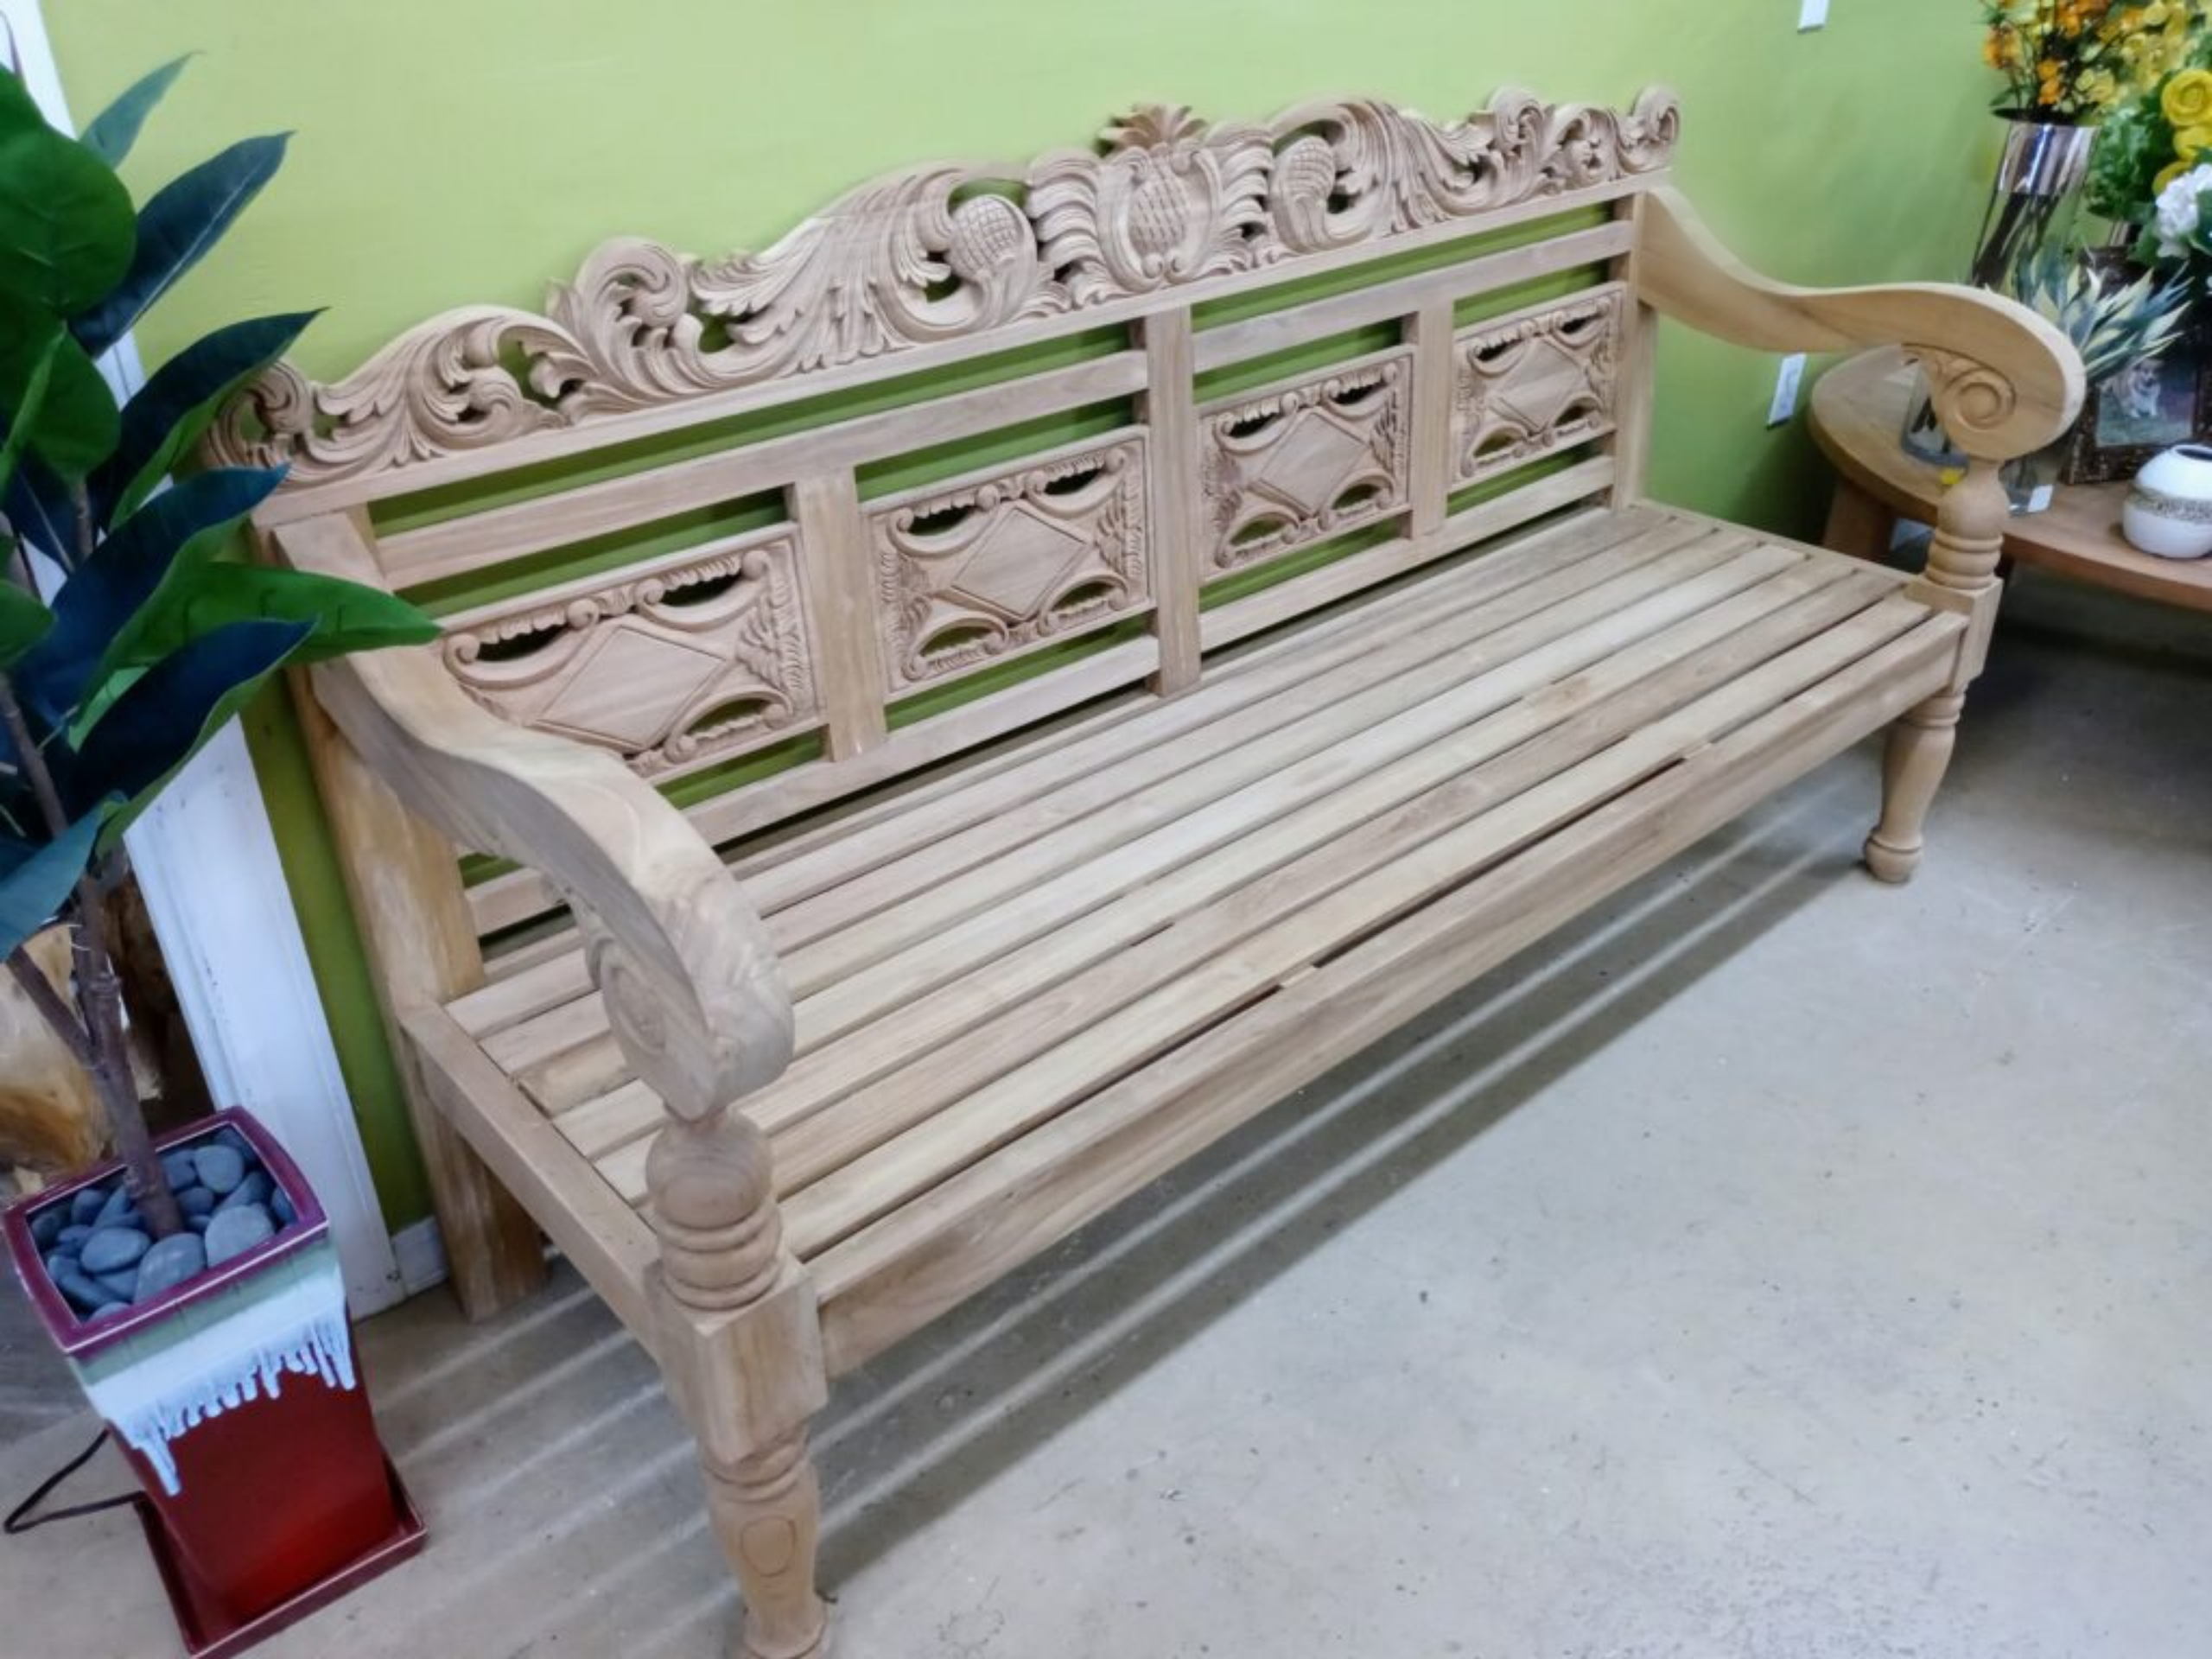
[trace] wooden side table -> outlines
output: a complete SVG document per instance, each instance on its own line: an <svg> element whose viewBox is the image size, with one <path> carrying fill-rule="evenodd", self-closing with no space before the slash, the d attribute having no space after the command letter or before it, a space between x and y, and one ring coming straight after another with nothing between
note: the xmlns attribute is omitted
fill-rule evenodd
<svg viewBox="0 0 2212 1659"><path fill-rule="evenodd" d="M1916 372L1899 350L1885 349L1861 354L1837 365L1818 381L1811 398L1810 423L1813 435L1835 470L1838 482L1824 539L1829 548L1878 560L1888 551L1893 519L1901 518L1932 524L1943 486L1940 469L1906 453L1899 441ZM2212 560L2171 561L2142 554L2123 540L2118 524L2127 485L2061 486L2047 511L2011 518L2003 556L2020 564L2041 566L2069 577L2186 608L2212 613Z"/></svg>

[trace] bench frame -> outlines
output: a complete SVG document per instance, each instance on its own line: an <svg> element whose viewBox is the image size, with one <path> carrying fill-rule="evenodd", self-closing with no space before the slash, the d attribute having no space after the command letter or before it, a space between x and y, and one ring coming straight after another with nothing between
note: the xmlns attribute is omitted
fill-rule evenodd
<svg viewBox="0 0 2212 1659"><path fill-rule="evenodd" d="M423 324L344 382L320 387L282 365L219 425L212 459L293 467L257 519L269 550L290 564L401 588L761 486L781 487L808 544L821 762L686 816L613 753L503 720L463 690L435 647L336 661L297 685L317 775L402 1065L458 1294L474 1318L527 1294L542 1275L541 1227L653 1352L700 1448L715 1527L745 1592L747 1655L791 1659L828 1651L828 1619L813 1577L820 1503L806 1435L832 1376L911 1325L825 1343L813 1284L783 1243L765 1136L737 1106L790 1060L792 1008L763 925L711 844L948 757L1138 677L1169 696L1198 680L1204 652L1582 499L1628 506L1643 498L1657 315L1763 352L1834 352L1902 343L1926 369L1940 415L1970 462L1944 501L1916 597L1958 616L1939 693L1911 702L1869 678L1819 734L1730 771L1687 766L1674 794L1590 828L1591 863L1535 868L1375 982L1384 1008L1431 1002L1758 798L1856 733L1894 720L1867 865L1885 881L1908 879L1993 620L2006 499L1998 467L2063 433L2081 404L2080 365L2061 334L2014 304L1961 289L1916 284L1816 292L1765 281L1719 252L1666 180L1676 109L1657 92L1623 115L1503 94L1487 113L1444 126L1367 101L1303 106L1268 126L1203 127L1181 111L1139 111L1105 143L1012 169L925 168L863 188L766 253L701 265L639 241L608 244L540 315L479 307ZM903 730L889 724L856 463L931 442L1115 397L1135 397L1149 453L1147 637ZM1206 549L1195 378L1209 368L1376 323L1399 324L1411 448L1395 539L1217 610L1198 605ZM1591 457L1494 500L1451 511L1454 299L1594 263L1620 286L1611 413ZM480 932L549 902L571 912L623 1053L667 1110L649 1158L650 1234L447 1011L486 977ZM379 534L372 505L1105 326L1131 330L1130 351L713 454L448 523ZM1604 223L1211 327L1193 324L1200 303L1592 207ZM1295 1076L1269 1060L1201 1103L1173 1146L1102 1147L1135 1185L1373 1037L1375 1011L1302 1028ZM523 867L472 895L456 874L456 844ZM1183 241L1161 251L1160 181L1180 181ZM918 249L957 281L922 286L897 260ZM1004 1203L1050 1215L1049 1170ZM696 325L701 305L729 321L717 346Z"/></svg>

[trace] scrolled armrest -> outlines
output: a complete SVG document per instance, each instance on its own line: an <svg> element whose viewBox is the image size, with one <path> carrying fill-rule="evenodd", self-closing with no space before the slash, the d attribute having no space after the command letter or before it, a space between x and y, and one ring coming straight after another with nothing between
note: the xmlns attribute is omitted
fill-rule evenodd
<svg viewBox="0 0 2212 1659"><path fill-rule="evenodd" d="M1635 262L1639 294L1652 307L1717 337L1756 349L1781 353L1845 351L1900 345L1925 368L1944 428L1961 451L1980 460L1999 461L2036 451L2067 432L2081 410L2085 381L2079 354L2062 330L2013 300L1962 286L1925 283L1814 290L1777 283L1754 272L1720 247L1680 193L1662 188L1649 192L1639 217Z"/></svg>
<svg viewBox="0 0 2212 1659"><path fill-rule="evenodd" d="M613 1033L640 1077L683 1120L702 1121L773 1078L789 1061L794 1036L791 999L762 923L726 866L680 812L608 753L504 722L466 696L429 647L385 651L321 664L312 671L315 695L364 760L411 809L464 846L508 858L541 872L569 901L585 938L591 976L604 995ZM306 521L276 531L280 548L294 564L374 580L375 563L361 529L341 517Z"/></svg>

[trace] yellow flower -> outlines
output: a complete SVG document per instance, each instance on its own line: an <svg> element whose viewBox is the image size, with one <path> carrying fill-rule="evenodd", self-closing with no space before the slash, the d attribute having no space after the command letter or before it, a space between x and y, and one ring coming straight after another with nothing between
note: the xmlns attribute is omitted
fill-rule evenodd
<svg viewBox="0 0 2212 1659"><path fill-rule="evenodd" d="M2200 124L2179 130L2175 136L2175 154L2182 163L2194 163L2203 151L2212 148L2212 124Z"/></svg>
<svg viewBox="0 0 2212 1659"><path fill-rule="evenodd" d="M2185 160L2177 161L2160 171L2154 178L2152 194L2155 197L2162 193L2166 187L2191 170L2192 163Z"/></svg>
<svg viewBox="0 0 2212 1659"><path fill-rule="evenodd" d="M2179 131L2212 123L2212 70L2190 69L2174 75L2166 84L2160 95L2160 108L2168 121Z"/></svg>

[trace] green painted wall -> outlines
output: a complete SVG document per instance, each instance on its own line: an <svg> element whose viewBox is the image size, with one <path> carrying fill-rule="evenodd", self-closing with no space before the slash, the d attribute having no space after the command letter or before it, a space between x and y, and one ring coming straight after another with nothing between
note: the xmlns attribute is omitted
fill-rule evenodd
<svg viewBox="0 0 2212 1659"><path fill-rule="evenodd" d="M248 131L296 130L288 168L219 252L186 281L141 334L150 363L215 323L251 313L326 305L299 354L311 373L334 374L427 313L469 301L531 303L602 237L627 232L707 254L761 245L840 190L882 168L960 155L1013 160L1085 138L1103 118L1137 100L1182 102L1207 115L1256 118L1307 97L1361 91L1441 114L1474 108L1503 83L1550 97L1624 104L1652 80L1676 86L1687 108L1680 176L1726 238L1776 275L1826 283L1949 275L1962 264L1994 143L1967 0L1837 0L1827 30L1799 36L1793 0L1629 0L1541 7L1519 0L826 0L778 4L677 0L47 0L46 13L73 105L82 119L143 69L188 49L201 53L134 154L128 174L141 195L184 166ZM1654 488L1681 504L1800 534L1816 529L1826 486L1802 429L1764 429L1771 362L1670 333L1664 344ZM289 710L271 698L248 724L390 1221L399 1225L427 1207L355 938Z"/></svg>

